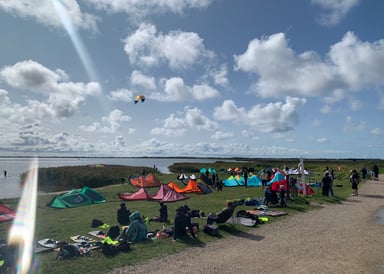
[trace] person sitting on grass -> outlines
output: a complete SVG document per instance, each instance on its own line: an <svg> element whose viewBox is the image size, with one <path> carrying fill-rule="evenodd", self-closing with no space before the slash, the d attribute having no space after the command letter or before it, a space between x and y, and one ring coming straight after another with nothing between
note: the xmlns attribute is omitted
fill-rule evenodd
<svg viewBox="0 0 384 274"><path fill-rule="evenodd" d="M130 224L130 214L131 214L130 210L126 208L126 204L121 202L120 207L117 211L117 219L118 223L122 226L126 226Z"/></svg>
<svg viewBox="0 0 384 274"><path fill-rule="evenodd" d="M163 203L165 202L160 202L159 215L148 220L151 221L155 221L167 223L168 221L168 211L167 206Z"/></svg>
<svg viewBox="0 0 384 274"><path fill-rule="evenodd" d="M182 207L180 207L176 209L176 214L174 219L173 236L173 241L175 241L179 238L183 237L187 235L187 228L193 238L197 238L189 216L187 215L185 209Z"/></svg>
<svg viewBox="0 0 384 274"><path fill-rule="evenodd" d="M136 242L145 240L147 237L147 228L145 223L143 220L139 211L134 211L130 216L130 225L127 227L123 228L123 231L120 236L120 239L124 240L128 240L130 242Z"/></svg>

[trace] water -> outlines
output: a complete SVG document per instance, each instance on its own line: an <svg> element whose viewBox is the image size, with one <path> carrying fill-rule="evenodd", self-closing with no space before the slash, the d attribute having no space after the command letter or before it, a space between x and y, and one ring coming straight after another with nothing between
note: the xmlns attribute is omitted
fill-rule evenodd
<svg viewBox="0 0 384 274"><path fill-rule="evenodd" d="M168 167L174 163L183 162L187 162L212 163L218 160L205 158L204 159L186 158L39 158L38 161L39 167L77 166L95 164L117 165L136 166L140 166L153 167L155 164L161 173L169 173ZM20 197L21 193L20 182L20 175L28 170L31 160L30 158L0 158L0 199ZM3 170L7 170L7 176L3 177Z"/></svg>

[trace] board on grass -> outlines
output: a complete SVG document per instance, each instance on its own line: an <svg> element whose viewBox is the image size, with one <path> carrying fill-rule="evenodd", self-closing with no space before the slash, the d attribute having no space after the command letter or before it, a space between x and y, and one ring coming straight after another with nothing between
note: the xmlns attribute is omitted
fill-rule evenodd
<svg viewBox="0 0 384 274"><path fill-rule="evenodd" d="M50 248L54 249L58 247L60 243L60 241L55 240L48 238L44 238L46 239L42 239L38 241L38 244L43 247L46 248Z"/></svg>
<svg viewBox="0 0 384 274"><path fill-rule="evenodd" d="M99 230L94 230L96 231L90 231L88 234L95 237L102 239L104 239L107 235L107 233L103 231Z"/></svg>
<svg viewBox="0 0 384 274"><path fill-rule="evenodd" d="M265 216L269 216L273 217L286 215L289 213L281 211L265 210L247 210L247 212L251 214Z"/></svg>
<svg viewBox="0 0 384 274"><path fill-rule="evenodd" d="M256 225L257 221L253 219L249 218L241 217L237 217L233 216L227 220L227 223L236 224L240 224L246 226L252 226Z"/></svg>
<svg viewBox="0 0 384 274"><path fill-rule="evenodd" d="M77 243L86 242L90 243L91 242L95 242L95 240L93 238L81 235L74 235L76 236L71 236L70 239L75 242Z"/></svg>

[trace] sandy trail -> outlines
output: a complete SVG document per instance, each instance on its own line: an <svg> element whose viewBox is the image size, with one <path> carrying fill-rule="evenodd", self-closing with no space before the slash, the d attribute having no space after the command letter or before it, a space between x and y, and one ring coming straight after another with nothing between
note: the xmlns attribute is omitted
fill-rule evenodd
<svg viewBox="0 0 384 274"><path fill-rule="evenodd" d="M359 196L352 196L341 204L333 205L323 205L321 209L298 214L267 225L262 225L248 233L236 236L232 236L210 243L203 247L194 247L176 254L161 258L156 258L139 265L115 269L112 274L124 273L266 273L384 273L384 225L378 223L378 211L384 208L384 182L381 177L381 181L367 181L359 190Z"/></svg>

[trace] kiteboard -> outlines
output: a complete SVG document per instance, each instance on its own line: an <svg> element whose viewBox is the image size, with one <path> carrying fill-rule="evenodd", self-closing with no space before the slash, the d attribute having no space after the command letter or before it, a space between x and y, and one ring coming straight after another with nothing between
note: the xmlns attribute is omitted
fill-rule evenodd
<svg viewBox="0 0 384 274"><path fill-rule="evenodd" d="M256 225L257 221L254 219L242 217L237 217L233 216L227 220L227 223L236 224L238 224L246 226L252 226Z"/></svg>
<svg viewBox="0 0 384 274"><path fill-rule="evenodd" d="M95 240L93 238L81 235L74 235L76 236L71 236L70 239L75 242L78 243L86 242L87 243L95 242Z"/></svg>
<svg viewBox="0 0 384 274"><path fill-rule="evenodd" d="M104 239L106 237L106 233L104 231L98 230L94 230L96 231L90 231L88 234L95 237L102 239Z"/></svg>
<svg viewBox="0 0 384 274"><path fill-rule="evenodd" d="M38 244L43 247L45 248L54 249L58 247L60 243L60 241L55 240L48 238L44 238L46 239L42 239L38 241Z"/></svg>
<svg viewBox="0 0 384 274"><path fill-rule="evenodd" d="M269 216L273 217L286 215L289 213L281 211L265 210L247 210L248 213L255 215L265 216Z"/></svg>

